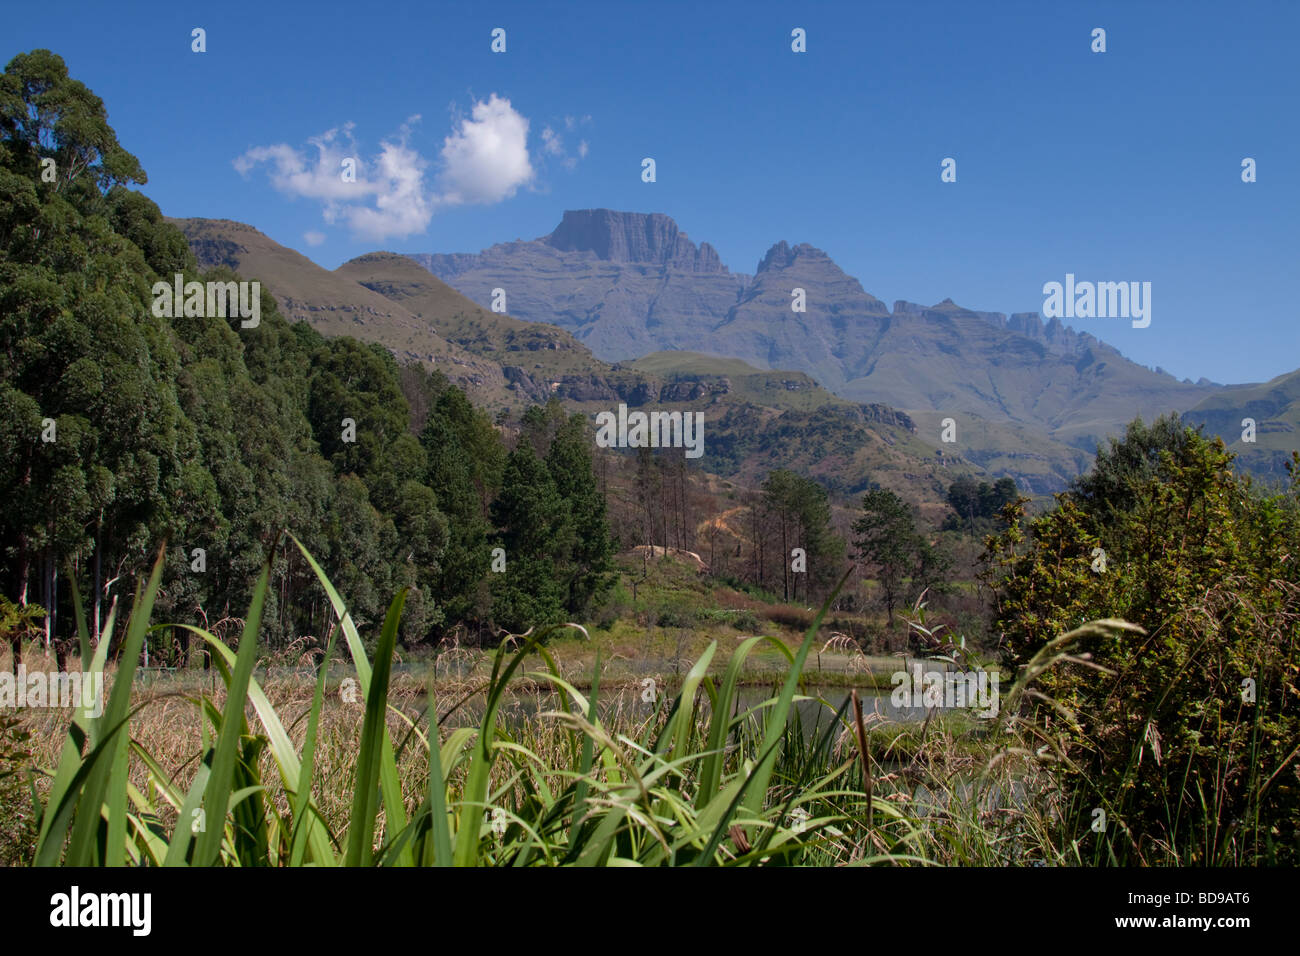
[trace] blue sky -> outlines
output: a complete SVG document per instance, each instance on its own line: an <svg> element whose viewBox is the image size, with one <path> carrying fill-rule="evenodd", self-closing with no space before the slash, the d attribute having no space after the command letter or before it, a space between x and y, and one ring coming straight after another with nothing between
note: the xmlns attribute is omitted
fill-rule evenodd
<svg viewBox="0 0 1300 956"><path fill-rule="evenodd" d="M80 14L55 4L10 5L0 55L50 47L105 101L120 141L140 158L151 179L143 188L168 215L240 219L330 268L367 251L475 252L493 243L548 234L565 209L599 207L670 214L693 240L712 243L730 269L749 273L775 241L811 242L888 304L899 298L930 305L947 297L973 309L1040 312L1045 281L1151 281L1152 323L1142 330L1119 318L1073 320L1143 364L1223 382L1260 381L1300 367L1297 217L1300 207L1300 72L1295 68L1300 5L1289 0L1233 3L546 3L518 4L135 4L109 14ZM359 188L345 194L337 185L338 154L357 155ZM957 159L957 182L939 181L944 157ZM1257 160L1258 182L1241 182L1242 158ZM491 53L491 30L506 29L506 53ZM641 159L657 162L657 183L641 182ZM194 27L206 30L207 53L190 52ZM795 26L807 31L807 53L790 51ZM1090 51L1095 27L1106 29L1106 53Z"/></svg>

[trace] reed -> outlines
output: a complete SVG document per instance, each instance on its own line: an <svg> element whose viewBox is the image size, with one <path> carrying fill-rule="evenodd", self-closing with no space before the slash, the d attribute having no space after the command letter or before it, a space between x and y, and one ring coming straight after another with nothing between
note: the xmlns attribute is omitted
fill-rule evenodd
<svg viewBox="0 0 1300 956"><path fill-rule="evenodd" d="M335 610L336 623L323 659L257 679L257 633L270 569L263 569L236 648L203 629L192 629L212 651L218 687L191 675L136 688L136 660L149 623L162 564L136 595L116 669L105 660L117 623L113 612L98 646L91 648L79 599L75 600L84 669L105 671L108 700L102 716L91 720L77 711L48 711L26 720L25 741L61 740L33 757L54 770L30 777L35 836L23 860L38 865L444 866L513 865L985 865L1104 862L1069 835L1079 820L1027 708L1007 708L1007 718L972 733L971 721L957 716L907 727L842 705L810 732L794 705L832 593L793 652L775 638L748 637L714 668L715 642L647 712L636 684L602 685L599 659L585 691L558 667L545 642L565 625L528 632L496 649L482 675L414 677L391 670L404 595L395 596L369 656L342 599L312 556L298 544ZM779 690L756 706L741 706L741 676L749 655L775 645L790 663ZM358 700L347 704L328 674L336 648L350 659ZM1032 695L1038 666L1022 675L1006 698L1012 704ZM1052 642L1037 663L1050 668L1082 630ZM515 694L523 687L539 693L544 705L524 713ZM1123 622L1096 622L1088 628L1125 628Z"/></svg>

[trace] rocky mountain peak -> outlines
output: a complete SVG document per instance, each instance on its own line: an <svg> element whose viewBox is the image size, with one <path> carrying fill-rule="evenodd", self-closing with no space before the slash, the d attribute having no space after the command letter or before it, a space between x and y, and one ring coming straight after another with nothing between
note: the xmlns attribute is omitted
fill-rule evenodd
<svg viewBox="0 0 1300 956"><path fill-rule="evenodd" d="M758 265L756 275L774 269L783 269L791 267L799 258L830 260L824 251L806 243L801 243L792 247L785 240L781 240L770 248Z"/></svg>
<svg viewBox="0 0 1300 956"><path fill-rule="evenodd" d="M561 252L591 252L599 259L620 263L643 263L683 269L694 272L727 272L715 250L707 242L697 247L668 215L657 213L646 214L603 209L565 210L561 222L554 231L539 241Z"/></svg>

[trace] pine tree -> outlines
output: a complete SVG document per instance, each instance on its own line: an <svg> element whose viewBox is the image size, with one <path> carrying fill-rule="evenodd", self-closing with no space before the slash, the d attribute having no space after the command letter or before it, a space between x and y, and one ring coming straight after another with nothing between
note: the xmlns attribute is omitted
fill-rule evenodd
<svg viewBox="0 0 1300 956"><path fill-rule="evenodd" d="M874 489L863 497L862 514L854 524L855 542L860 558L878 579L882 598L892 628L894 620L894 611L902 601L940 583L951 563L947 554L932 546L919 532L913 511L896 493L883 489Z"/></svg>
<svg viewBox="0 0 1300 956"><path fill-rule="evenodd" d="M497 624L513 632L563 620L567 587L563 575L563 567L573 546L573 526L567 503L557 490L546 465L538 458L529 444L521 443L507 459L500 493L491 507L492 520L497 529L496 544L505 551L506 571L493 579L493 616Z"/></svg>
<svg viewBox="0 0 1300 956"><path fill-rule="evenodd" d="M567 596L565 607L576 619L585 616L598 596L612 586L614 546L606 513L605 501L597 486L593 469L592 446L583 416L575 414L558 428L545 459L546 466L558 493L565 502L572 520L573 542L566 560Z"/></svg>
<svg viewBox="0 0 1300 956"><path fill-rule="evenodd" d="M784 469L772 471L762 485L762 510L775 524L774 534L779 542L783 565L782 581L785 600L790 600L796 596L799 584L802 579L805 599L809 597L810 585L818 590L835 582L844 554L844 544L832 531L830 525L831 512L827 492L817 482ZM795 573L792 569L792 552L794 548L803 548L806 558L806 572Z"/></svg>
<svg viewBox="0 0 1300 956"><path fill-rule="evenodd" d="M469 427L469 420L463 418L458 422L452 417L459 408L458 403L454 399L438 402L429 416L420 438L427 460L425 483L433 491L440 511L446 518L446 538L439 567L431 576L431 597L441 608L445 620L448 624L485 618L489 610L489 599L482 585L488 575L491 558L489 538L492 528L484 512L481 490L475 481L476 466L462 437L462 429Z"/></svg>

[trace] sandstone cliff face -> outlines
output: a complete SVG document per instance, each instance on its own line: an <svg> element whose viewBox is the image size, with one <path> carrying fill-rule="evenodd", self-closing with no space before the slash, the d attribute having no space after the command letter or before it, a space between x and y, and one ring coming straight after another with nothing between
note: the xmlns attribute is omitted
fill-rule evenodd
<svg viewBox="0 0 1300 956"><path fill-rule="evenodd" d="M857 406L861 413L864 421L903 428L912 433L917 432L917 427L911 418L905 414L887 405L877 404L865 404Z"/></svg>
<svg viewBox="0 0 1300 956"><path fill-rule="evenodd" d="M707 243L697 247L669 216L600 210L568 211L555 231L539 240L499 244L476 255L412 255L414 260L482 306L490 306L493 288L506 289L508 313L526 321L550 322L568 330L599 357L611 361L635 358L665 348L665 343L717 325L737 301L749 277L730 273Z"/></svg>
<svg viewBox="0 0 1300 956"><path fill-rule="evenodd" d="M725 378L715 382L674 382L663 385L660 390L659 399L660 403L695 402L717 395L727 394L730 390L729 382Z"/></svg>
<svg viewBox="0 0 1300 956"><path fill-rule="evenodd" d="M560 224L551 234L540 241L561 252L590 252L598 259L620 263L643 263L660 265L670 269L701 273L727 273L714 249L706 243L697 248L668 216L660 214L647 215L597 209L566 212Z"/></svg>

